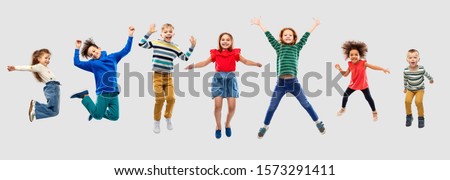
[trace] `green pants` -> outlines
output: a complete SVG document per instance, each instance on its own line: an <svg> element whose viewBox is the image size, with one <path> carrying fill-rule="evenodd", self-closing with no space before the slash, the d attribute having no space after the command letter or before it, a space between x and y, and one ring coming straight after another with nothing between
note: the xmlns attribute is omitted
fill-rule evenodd
<svg viewBox="0 0 450 180"><path fill-rule="evenodd" d="M89 96L85 96L82 100L82 103L88 111L93 118L99 120L103 118L105 118L112 121L117 121L119 118L119 108L118 93L105 93L97 96L97 103L95 104Z"/></svg>

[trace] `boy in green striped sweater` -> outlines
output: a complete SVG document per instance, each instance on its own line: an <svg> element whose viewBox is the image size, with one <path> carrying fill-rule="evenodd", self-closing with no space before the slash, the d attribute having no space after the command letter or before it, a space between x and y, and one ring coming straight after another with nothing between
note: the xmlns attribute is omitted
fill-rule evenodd
<svg viewBox="0 0 450 180"><path fill-rule="evenodd" d="M172 131L173 127L171 120L175 100L173 82L172 78L173 62L178 56L183 61L188 61L190 56L193 51L196 44L195 38L191 36L190 39L191 46L186 53L182 52L177 45L172 42L172 39L175 34L173 25L167 23L162 26L161 31L161 39L155 40L147 40L156 31L155 24L151 24L148 33L143 37L139 43L139 46L143 48L149 49L153 48L153 54L152 61L153 65L152 70L154 71L153 78L153 86L155 94L154 119L154 127L153 131L157 134L160 133L160 121L162 114L162 108L166 100L166 107L164 115L167 123L167 129Z"/></svg>
<svg viewBox="0 0 450 180"><path fill-rule="evenodd" d="M277 41L272 35L261 23L260 18L252 18L252 24L259 26L266 36L271 45L275 49L277 56L277 72L278 80L269 105L264 122L264 126L258 131L258 138L262 138L268 129L271 119L281 100L286 93L290 93L293 94L310 116L315 123L320 133L325 134L325 128L323 123L318 117L312 106L308 101L297 78L297 70L299 54L300 51L305 44L309 36L316 28L320 23L319 19L315 19L315 22L309 31L305 32L299 42L297 42L297 35L294 29L290 28L283 28L279 35L280 41Z"/></svg>
<svg viewBox="0 0 450 180"><path fill-rule="evenodd" d="M423 129L424 125L424 115L423 100L425 85L424 86L425 76L429 79L430 84L434 83L432 76L426 71L424 67L417 64L420 60L419 54L418 50L414 49L409 49L407 55L407 61L410 65L404 69L404 92L406 95L405 99L406 117L406 127L411 126L413 120L411 107L413 99L415 95L415 103L417 107L418 113L418 127Z"/></svg>

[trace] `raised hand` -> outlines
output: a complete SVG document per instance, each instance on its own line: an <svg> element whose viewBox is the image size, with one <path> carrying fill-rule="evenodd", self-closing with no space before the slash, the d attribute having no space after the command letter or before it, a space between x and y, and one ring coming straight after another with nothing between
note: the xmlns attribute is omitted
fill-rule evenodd
<svg viewBox="0 0 450 180"><path fill-rule="evenodd" d="M196 42L196 38L195 40L194 36L191 36L189 40L191 44L192 49L194 46L195 48Z"/></svg>
<svg viewBox="0 0 450 180"><path fill-rule="evenodd" d="M76 40L76 48L79 49L80 49L82 42L81 40Z"/></svg>
<svg viewBox="0 0 450 180"><path fill-rule="evenodd" d="M151 23L153 24L150 24L149 33L151 34L155 32L156 32L156 28L155 24Z"/></svg>
<svg viewBox="0 0 450 180"><path fill-rule="evenodd" d="M390 74L390 70L386 68L385 67L382 71L386 74Z"/></svg>
<svg viewBox="0 0 450 180"><path fill-rule="evenodd" d="M318 26L320 25L320 20L317 18L313 17L314 23L312 27L311 26L311 30L310 28L308 32L312 33L317 27Z"/></svg>
<svg viewBox="0 0 450 180"><path fill-rule="evenodd" d="M253 25L257 25L257 26L261 25L261 17L257 17L259 18L252 18L251 21L252 26Z"/></svg>
<svg viewBox="0 0 450 180"><path fill-rule="evenodd" d="M321 24L319 23L321 23L319 19L315 17L313 17L313 19L315 22L316 23L313 25L317 26Z"/></svg>
<svg viewBox="0 0 450 180"><path fill-rule="evenodd" d="M129 26L128 30L129 36L133 36L134 32L135 32L135 28L133 26Z"/></svg>

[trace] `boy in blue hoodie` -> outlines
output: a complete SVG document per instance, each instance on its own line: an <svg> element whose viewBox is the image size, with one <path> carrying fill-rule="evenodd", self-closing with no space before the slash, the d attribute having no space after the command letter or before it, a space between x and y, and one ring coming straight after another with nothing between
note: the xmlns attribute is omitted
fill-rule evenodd
<svg viewBox="0 0 450 180"><path fill-rule="evenodd" d="M131 51L132 43L133 39L134 27L130 26L128 30L129 37L125 46L121 51L115 53L109 54L105 51L101 51L101 48L94 43L92 39L85 40L81 53L81 54L85 59L92 58L87 61L80 61L80 52L81 40L76 40L76 47L74 55L74 65L79 68L94 74L96 84L97 104L91 99L87 90L72 95L71 98L78 98L82 99L82 103L88 111L90 113L89 120L93 118L99 120L103 118L113 121L119 120L119 103L118 99L119 89L117 83L117 63Z"/></svg>

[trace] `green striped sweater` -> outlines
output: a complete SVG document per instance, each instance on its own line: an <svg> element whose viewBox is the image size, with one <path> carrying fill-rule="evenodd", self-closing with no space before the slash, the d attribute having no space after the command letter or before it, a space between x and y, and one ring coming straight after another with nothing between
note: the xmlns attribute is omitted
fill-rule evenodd
<svg viewBox="0 0 450 180"><path fill-rule="evenodd" d="M421 90L425 89L424 80L425 80L424 77L426 77L431 81L433 80L432 76L427 72L426 71L424 67L419 65L418 69L413 71L411 71L409 67L406 67L404 70L404 87L410 91L414 91Z"/></svg>
<svg viewBox="0 0 450 180"><path fill-rule="evenodd" d="M265 34L273 48L276 50L277 58L277 75L279 76L286 75L290 75L297 76L299 53L302 48L305 44L310 34L309 32L305 32L305 33L298 43L294 45L289 45L283 44L277 41L269 31L266 31Z"/></svg>

